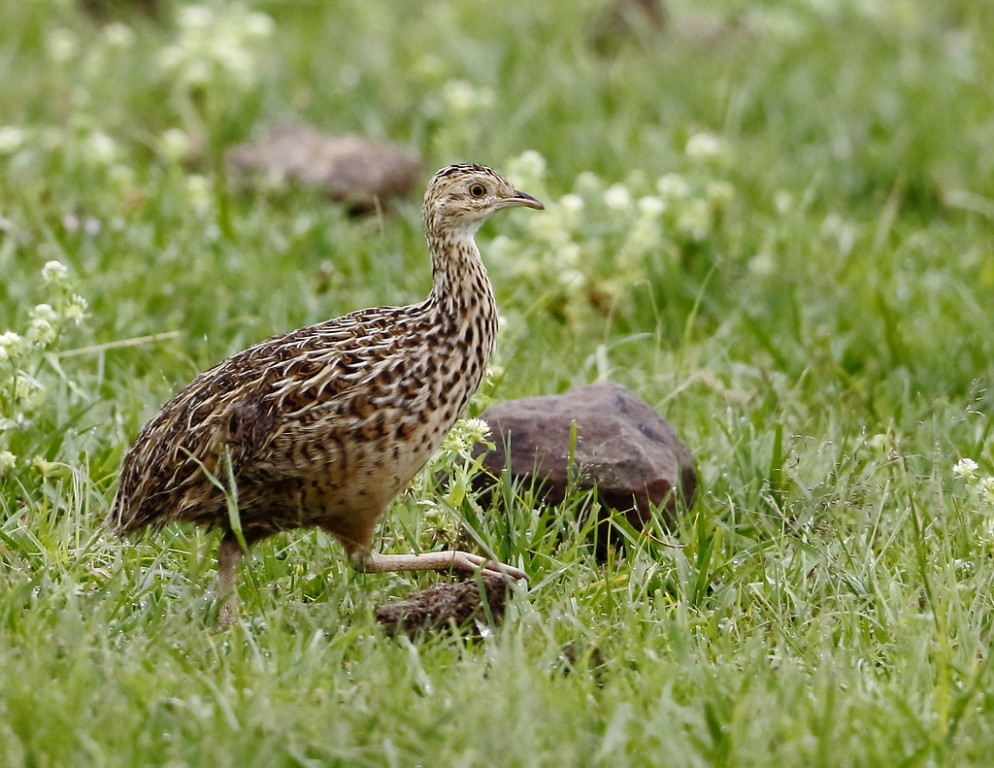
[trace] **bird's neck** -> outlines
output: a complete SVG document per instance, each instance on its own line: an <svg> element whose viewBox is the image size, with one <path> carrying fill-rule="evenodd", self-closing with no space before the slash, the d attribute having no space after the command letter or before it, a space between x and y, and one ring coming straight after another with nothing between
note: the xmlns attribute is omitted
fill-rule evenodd
<svg viewBox="0 0 994 768"><path fill-rule="evenodd" d="M492 352L497 324L497 310L492 287L473 236L474 232L449 230L437 233L429 229L426 238L432 262L433 285L428 302L438 314L443 323L453 325L455 329L464 330L472 324L477 332L476 345L484 351L487 359Z"/></svg>

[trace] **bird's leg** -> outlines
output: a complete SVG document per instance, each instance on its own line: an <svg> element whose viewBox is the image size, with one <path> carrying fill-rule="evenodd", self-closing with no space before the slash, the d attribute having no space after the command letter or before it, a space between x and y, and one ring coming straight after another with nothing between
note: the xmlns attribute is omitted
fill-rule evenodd
<svg viewBox="0 0 994 768"><path fill-rule="evenodd" d="M513 579L527 579L527 573L515 567L484 558L478 555L458 550L413 554L388 555L369 551L358 550L350 553L350 563L356 571L368 573L427 570L426 571L474 573L481 569L484 573L498 574Z"/></svg>
<svg viewBox="0 0 994 768"><path fill-rule="evenodd" d="M225 629L231 626L237 618L238 612L238 599L236 586L237 568L244 554L241 544L234 533L229 531L225 533L219 546L218 555L218 577L217 598L220 602L220 606L218 618L218 629Z"/></svg>

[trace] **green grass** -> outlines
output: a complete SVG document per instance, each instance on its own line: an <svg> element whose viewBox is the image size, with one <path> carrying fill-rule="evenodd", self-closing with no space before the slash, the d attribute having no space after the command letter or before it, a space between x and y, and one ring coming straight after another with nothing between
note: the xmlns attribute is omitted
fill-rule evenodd
<svg viewBox="0 0 994 768"><path fill-rule="evenodd" d="M994 437L994 102L994 15L984 2L670 2L670 26L659 36L646 29L606 56L589 45L602 2L255 3L274 23L243 40L245 65L192 86L159 55L183 37L175 4L165 3L165 21L125 16L128 30L94 24L73 3L41 1L0 6L0 328L26 335L43 301L62 314L76 292L90 302L83 325L60 321L51 345L26 344L0 364L0 451L9 451L0 494L0 764L14 766L138 765L297 766L988 765L994 748L994 597ZM288 116L417 146L430 170L463 159L491 163L548 204L548 211L502 214L479 237L506 318L490 398L552 393L605 378L627 385L663 412L694 450L702 485L696 506L652 528L671 547L646 542L598 566L574 517L583 497L537 515L525 489L505 488L509 511L443 505L446 488L430 476L397 502L377 541L390 552L431 545L455 513L491 548L533 575L497 634L476 641L440 636L409 642L384 637L374 620L376 605L439 580L436 576L352 574L334 542L312 531L278 536L256 547L240 573L243 624L212 634L215 538L187 528L124 545L102 529L122 454L147 417L198 370L267 335L366 305L415 301L430 287L416 198L381 217L354 219L312 192L240 193L223 177L223 149ZM216 6L235 31L207 35L204 53L237 36L248 18L233 5ZM39 271L51 259L68 266L68 281L44 285ZM171 155L162 135L179 128L191 152ZM972 479L952 472L962 456L979 463ZM704 133L717 139L716 153L698 152Z"/></svg>

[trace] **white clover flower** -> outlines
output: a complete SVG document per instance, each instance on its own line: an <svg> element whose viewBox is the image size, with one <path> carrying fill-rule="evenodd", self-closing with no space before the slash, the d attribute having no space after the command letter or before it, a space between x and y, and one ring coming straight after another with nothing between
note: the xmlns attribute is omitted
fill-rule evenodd
<svg viewBox="0 0 994 768"><path fill-rule="evenodd" d="M52 343L57 338L57 331L52 322L44 318L39 317L32 320L27 331L27 336L30 341L38 346L45 347Z"/></svg>
<svg viewBox="0 0 994 768"><path fill-rule="evenodd" d="M181 129L173 127L164 131L157 142L159 154L170 162L179 162L185 159L189 155L191 147L191 140L188 134Z"/></svg>
<svg viewBox="0 0 994 768"><path fill-rule="evenodd" d="M94 131L88 138L85 145L85 150L90 160L98 165L107 166L114 162L118 154L118 146L114 139L107 134L101 131Z"/></svg>
<svg viewBox="0 0 994 768"><path fill-rule="evenodd" d="M624 211L630 209L632 202L631 193L625 185L620 183L615 183L605 190L603 197L604 204L611 210L616 211Z"/></svg>
<svg viewBox="0 0 994 768"><path fill-rule="evenodd" d="M11 154L21 148L26 139L26 131L22 128L11 125L0 126L0 155L4 155Z"/></svg>
<svg viewBox="0 0 994 768"><path fill-rule="evenodd" d="M46 262L41 271L41 275L44 283L49 284L53 284L62 283L68 276L68 268L63 264L56 260L51 260Z"/></svg>
<svg viewBox="0 0 994 768"><path fill-rule="evenodd" d="M31 467L44 477L49 477L57 473L60 467L58 463L49 461L41 456L35 456L31 462Z"/></svg>
<svg viewBox="0 0 994 768"><path fill-rule="evenodd" d="M444 84L442 95L447 111L458 116L466 116L480 109L484 109L491 106L494 102L494 93L489 89L476 87L466 80L453 80Z"/></svg>
<svg viewBox="0 0 994 768"><path fill-rule="evenodd" d="M580 245L572 241L568 241L561 244L555 251L555 260L557 268L561 269L572 268L578 266L581 260L581 249Z"/></svg>
<svg viewBox="0 0 994 768"><path fill-rule="evenodd" d="M660 242L660 229L656 220L647 216L642 216L634 223L626 240L624 250L629 257L636 257L646 253L655 247ZM631 259L627 265L630 268L635 268L638 262Z"/></svg>
<svg viewBox="0 0 994 768"><path fill-rule="evenodd" d="M119 49L127 49L132 47L135 39L134 31L126 24L119 22L112 22L105 27L103 31L103 38L105 42L109 47Z"/></svg>
<svg viewBox="0 0 994 768"><path fill-rule="evenodd" d="M668 173L657 180L656 188L663 198L670 200L684 198L688 196L690 192L689 184L683 177L675 173Z"/></svg>
<svg viewBox="0 0 994 768"><path fill-rule="evenodd" d="M491 430L490 426L485 420L478 418L469 418L464 421L464 428L467 439L472 443L477 443L485 441L491 435Z"/></svg>
<svg viewBox="0 0 994 768"><path fill-rule="evenodd" d="M977 462L967 456L958 460L952 469L952 473L956 476L970 479L974 478L979 468Z"/></svg>
<svg viewBox="0 0 994 768"><path fill-rule="evenodd" d="M246 88L254 82L255 68L255 58L253 52L244 45L237 35L221 36L215 42L213 52L215 61Z"/></svg>
<svg viewBox="0 0 994 768"><path fill-rule="evenodd" d="M724 181L714 181L707 184L706 193L708 200L713 207L720 210L725 208L735 200L735 191L734 187L730 182Z"/></svg>
<svg viewBox="0 0 994 768"><path fill-rule="evenodd" d="M207 178L198 174L192 174L186 177L186 192L191 206L197 211L202 213L208 209L211 201L211 189L210 184Z"/></svg>
<svg viewBox="0 0 994 768"><path fill-rule="evenodd" d="M602 188L602 181L598 175L591 171L583 171L577 176L574 187L581 192L594 193Z"/></svg>
<svg viewBox="0 0 994 768"><path fill-rule="evenodd" d="M30 314L31 320L44 320L50 322L55 322L58 318L58 314L56 311L50 304L43 303L37 305L31 310Z"/></svg>
<svg viewBox="0 0 994 768"><path fill-rule="evenodd" d="M23 344L23 340L21 336L15 332L11 331L6 331L0 335L0 361L6 360L15 356L20 350Z"/></svg>
<svg viewBox="0 0 994 768"><path fill-rule="evenodd" d="M581 270L574 268L563 268L557 272L557 278L560 285L575 290L583 289L587 284L587 277Z"/></svg>
<svg viewBox="0 0 994 768"><path fill-rule="evenodd" d="M543 155L535 150L526 150L516 157L509 160L507 164L507 175L514 180L516 184L520 184L522 188L532 190L540 187L545 177L547 169L547 162Z"/></svg>
<svg viewBox="0 0 994 768"><path fill-rule="evenodd" d="M81 325L86 316L86 312L88 305L87 301L83 296L73 293L64 309L63 314L64 318L78 326Z"/></svg>
<svg viewBox="0 0 994 768"><path fill-rule="evenodd" d="M749 270L755 275L764 277L773 274L776 268L776 263L772 256L767 252L760 252L752 257L748 263ZM876 435L868 442L872 447L880 449L880 445L876 438L884 438L887 436L881 435Z"/></svg>
<svg viewBox="0 0 994 768"><path fill-rule="evenodd" d="M120 163L116 163L107 170L107 178L118 191L123 196L133 188L135 184L135 171L130 167Z"/></svg>
<svg viewBox="0 0 994 768"><path fill-rule="evenodd" d="M666 210L666 203L662 198L655 196L648 195L640 198L638 202L638 209L643 216L650 218L655 218L660 216Z"/></svg>
<svg viewBox="0 0 994 768"><path fill-rule="evenodd" d="M274 27L272 19L263 13L246 11L245 7L235 4L213 8L202 5L183 6L178 13L179 38L172 44L159 50L158 65L181 87L205 87L215 84L221 75L227 75L229 83L233 82L243 88L249 88L256 80L256 65L261 54L257 44L262 39L270 35Z"/></svg>
<svg viewBox="0 0 994 768"><path fill-rule="evenodd" d="M988 505L994 504L994 476L986 475L978 482L978 495L981 501Z"/></svg>
<svg viewBox="0 0 994 768"><path fill-rule="evenodd" d="M836 246L842 254L850 253L855 243L856 235L856 230L855 226L838 215L833 213L828 215L823 221L820 228L820 236L826 240L834 242Z"/></svg>
<svg viewBox="0 0 994 768"><path fill-rule="evenodd" d="M578 214L583 211L585 203L582 197L576 194L565 194L559 200L559 204L563 210L570 214Z"/></svg>
<svg viewBox="0 0 994 768"><path fill-rule="evenodd" d="M790 192L783 190L778 190L773 197L773 202L774 208L778 214L782 216L789 212L793 207L793 197Z"/></svg>
<svg viewBox="0 0 994 768"><path fill-rule="evenodd" d="M271 36L275 29L275 23L272 18L264 13L253 11L246 14L243 24L244 31L247 37L259 40L267 38Z"/></svg>
<svg viewBox="0 0 994 768"><path fill-rule="evenodd" d="M43 393L43 388L40 382L33 378L24 374L18 374L14 383L14 394L17 399L22 400L32 400L37 399L39 395Z"/></svg>
<svg viewBox="0 0 994 768"><path fill-rule="evenodd" d="M685 151L687 155L693 158L709 158L714 157L722 153L723 149L723 144L721 139L713 133L706 132L703 132L692 135L688 140L685 146Z"/></svg>
<svg viewBox="0 0 994 768"><path fill-rule="evenodd" d="M214 13L210 7L202 5L188 5L180 8L178 12L177 21L179 26L187 30L203 29L207 29L213 26L214 20Z"/></svg>
<svg viewBox="0 0 994 768"><path fill-rule="evenodd" d="M45 41L46 53L54 63L66 63L76 58L79 51L79 42L75 33L65 28L56 28L49 33Z"/></svg>
<svg viewBox="0 0 994 768"><path fill-rule="evenodd" d="M707 202L702 199L695 199L690 201L682 208L676 222L676 226L679 231L697 241L703 241L707 236L711 227L711 214Z"/></svg>
<svg viewBox="0 0 994 768"><path fill-rule="evenodd" d="M876 433L865 442L872 448L883 454L888 453L894 446L892 436L886 433ZM775 267L775 262L771 256L765 255L769 262L770 268L767 274L772 273Z"/></svg>
<svg viewBox="0 0 994 768"><path fill-rule="evenodd" d="M17 457L11 452L7 450L2 450L0 453L0 476L5 475L16 467L17 461Z"/></svg>

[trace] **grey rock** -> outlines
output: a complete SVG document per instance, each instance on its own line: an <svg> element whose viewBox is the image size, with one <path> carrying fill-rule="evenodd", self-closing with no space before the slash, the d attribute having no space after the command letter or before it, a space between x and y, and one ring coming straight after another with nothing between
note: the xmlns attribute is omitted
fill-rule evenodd
<svg viewBox="0 0 994 768"><path fill-rule="evenodd" d="M408 195L417 182L421 167L420 158L414 150L391 143L378 142L352 135L335 136L326 134L307 124L292 123L280 126L267 135L255 141L233 147L226 154L226 162L230 175L242 182L260 180L270 184L296 184L325 191L333 200L346 203L356 212L372 210L381 205L387 198Z"/></svg>
<svg viewBox="0 0 994 768"><path fill-rule="evenodd" d="M633 392L614 383L598 383L553 396L530 397L492 405L480 415L492 429L491 440L497 447L482 458L485 469L495 477L507 469L515 480L537 481L543 501L556 505L564 500L571 471L568 462L572 424L576 422L576 441L572 473L580 488L596 488L601 505L624 514L635 530L643 531L654 505L672 516L679 502L692 506L698 481L690 449L682 442L670 424ZM510 447L510 465L505 450Z"/></svg>

